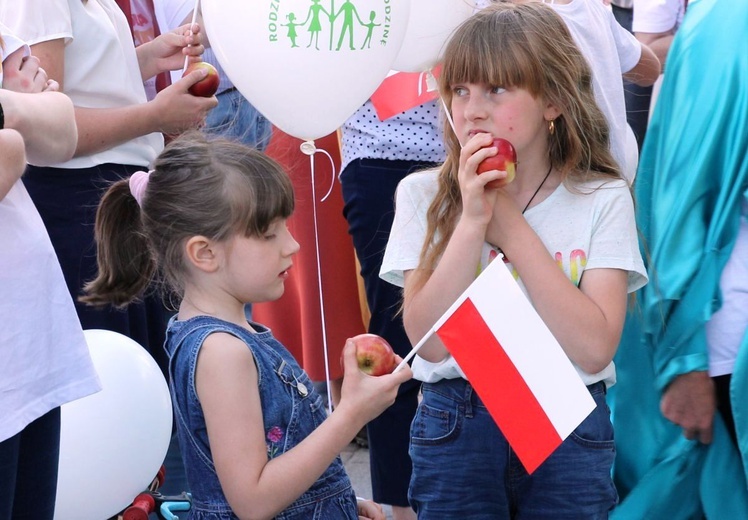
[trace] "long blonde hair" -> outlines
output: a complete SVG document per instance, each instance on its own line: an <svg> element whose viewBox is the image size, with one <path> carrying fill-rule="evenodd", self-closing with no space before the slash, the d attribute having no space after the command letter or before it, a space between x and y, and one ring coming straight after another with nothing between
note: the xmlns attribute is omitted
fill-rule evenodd
<svg viewBox="0 0 748 520"><path fill-rule="evenodd" d="M468 19L458 28L445 49L443 68L439 80L439 90L446 107L451 107L453 84L472 83L495 86L524 88L535 97L544 99L560 109L560 115L555 121L555 132L548 135L548 149L551 165L561 173L563 182L569 186L595 178L621 178L620 170L609 150L609 131L606 118L594 100L591 70L559 15L551 8L540 3L515 4L511 3L498 3L485 8ZM445 143L449 152L438 176L438 191L427 212L427 231L414 281L407 291L415 291L425 283L450 239L462 207L458 178L458 166L461 146L452 128L448 124L445 128Z"/></svg>

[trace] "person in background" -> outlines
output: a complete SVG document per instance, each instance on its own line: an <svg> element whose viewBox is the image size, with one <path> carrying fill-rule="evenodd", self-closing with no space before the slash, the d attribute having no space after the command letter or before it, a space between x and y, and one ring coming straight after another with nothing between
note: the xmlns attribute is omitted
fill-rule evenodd
<svg viewBox="0 0 748 520"><path fill-rule="evenodd" d="M345 122L341 129L342 159L340 180L345 204L343 211L361 269L370 317L368 332L384 337L399 355L406 356L412 347L403 327L400 310L401 292L399 288L378 278L394 214L394 194L399 182L414 171L436 166L444 160L445 155L439 119L439 105L434 101L415 107L384 121L379 120L372 102L368 101ZM420 385L415 380L402 384L396 403L366 427L366 439L369 449L372 490L375 501L391 505L394 520L405 520L415 517L406 497L412 468L408 454L410 424L415 413Z"/></svg>
<svg viewBox="0 0 748 520"><path fill-rule="evenodd" d="M192 96L187 89L205 76L203 72L196 72L158 93L152 101L147 101L143 82L160 72L182 67L185 59L198 60L203 50L199 27L183 27L135 48L127 19L114 0L0 0L0 15L13 31L28 42L49 76L59 82L61 91L73 100L79 138L73 158L47 166L34 164L27 169L23 181L43 220L62 268L69 292L75 301L80 295L84 283L96 274L96 261L93 227L96 206L106 186L131 172L148 167L163 146L163 134L176 134L199 125L218 100ZM124 334L141 344L165 370L166 356L162 349L167 313L164 303L157 295L146 294L142 302L125 310L113 308L93 309L76 302L77 313L84 329L104 329Z"/></svg>
<svg viewBox="0 0 748 520"><path fill-rule="evenodd" d="M743 518L748 510L748 426L746 412L748 392L748 117L748 54L744 53L748 22L748 4L725 0L703 0L689 3L687 16L673 38L660 95L646 136L636 187L638 223L653 283L636 295L638 307L630 312L616 362L622 380L611 393L618 453L614 475L623 499L613 518Z"/></svg>
<svg viewBox="0 0 748 520"><path fill-rule="evenodd" d="M633 32L638 40L651 48L661 63L662 73L664 73L667 55L675 33L682 22L686 8L687 0L634 0L630 23L627 28ZM654 86L631 86L626 99L629 112L629 122L637 138L637 142L641 151L651 115L651 105L657 94L661 80L657 80Z"/></svg>
<svg viewBox="0 0 748 520"><path fill-rule="evenodd" d="M206 48L202 59L216 67L220 78L220 84L217 92L218 104L207 116L203 130L209 133L235 139L260 150L265 150L270 140L272 129L272 125L237 89L226 74L210 45L209 40L206 36L205 43ZM159 27L166 31L173 30L192 21L195 2L191 0L153 0L154 9ZM181 70L172 73L172 81L178 80L181 76ZM202 27L202 17L199 12L197 19Z"/></svg>
<svg viewBox="0 0 748 520"><path fill-rule="evenodd" d="M151 41L158 37L161 33L159 26L156 19L153 0L116 0L118 5L128 19L134 44L137 47L143 44ZM149 101L155 98L156 93L162 90L171 83L170 73L165 71L145 80L144 83L147 98Z"/></svg>
<svg viewBox="0 0 748 520"><path fill-rule="evenodd" d="M67 160L73 155L78 140L72 102L57 90L57 83L49 79L36 57L30 55L28 46L13 36L4 25L0 24L0 196L0 239L6 246L0 265L0 308L5 319L0 331L0 505L0 520L53 520L57 484L61 421L60 406L99 391L101 387L79 322L52 245L37 211L20 179L28 160L43 164Z"/></svg>
<svg viewBox="0 0 748 520"><path fill-rule="evenodd" d="M586 384L597 407L531 475L527 473L465 375L435 334L423 346L413 361L414 378L422 381L422 400L412 424L410 453L414 468L408 496L420 519L605 518L618 501L610 472L616 454L605 389L616 380L613 359L626 315L627 294L641 287L647 279L639 249L631 191L610 151L607 125L593 93L592 71L560 15L544 3L499 3L482 9L457 28L446 48L438 87L455 125L444 129L449 156L440 169L406 176L397 189L396 212L380 276L404 287L403 322L411 341L421 340L492 259L505 263ZM508 172L493 170L477 175L478 164L497 153L491 139L504 137L515 146L519 166L514 180L498 188L487 188L488 182L507 179Z"/></svg>
<svg viewBox="0 0 748 520"><path fill-rule="evenodd" d="M102 199L96 221L99 268L98 277L86 286L87 303L126 305L138 298L158 272L180 301L178 314L170 320L167 338L171 395L192 498L190 518L210 520L253 518L352 520L358 518L385 519L380 505L357 500L338 454L362 426L394 402L398 387L412 376L410 369L373 378L358 369L353 341L348 341L343 355L345 376L340 404L329 417L307 374L266 326L246 320L244 304L280 298L299 246L285 225L295 206L291 180L275 161L250 147L224 139L210 140L196 131L167 145L150 172L139 172L112 185ZM133 259L136 269L123 260Z"/></svg>
<svg viewBox="0 0 748 520"><path fill-rule="evenodd" d="M650 87L657 79L660 73L660 66L656 56L648 46L641 43L618 23L610 9L605 6L602 1L574 0L556 0L548 4L565 20L574 40L590 64L592 70L594 91L597 103L605 115L610 131L610 144L612 153L630 184L633 184L637 165L629 163L627 156L627 119L625 95L621 77L640 87ZM528 0L514 0L520 2Z"/></svg>

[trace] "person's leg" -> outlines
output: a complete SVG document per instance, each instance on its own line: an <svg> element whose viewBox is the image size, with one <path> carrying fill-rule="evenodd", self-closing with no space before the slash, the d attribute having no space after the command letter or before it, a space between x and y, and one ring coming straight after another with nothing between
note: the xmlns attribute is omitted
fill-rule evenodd
<svg viewBox="0 0 748 520"><path fill-rule="evenodd" d="M390 343L397 354L403 357L410 351L411 345L404 330L400 313L401 290L378 277L394 214L394 195L397 185L415 165L408 161L358 160L347 165L341 176L342 190L345 203L344 213L360 265L371 315L368 332L379 335ZM401 386L395 403L367 426L373 495L375 501L393 506L393 516L398 520L412 517L407 498L407 490L411 472L411 464L408 456L409 428L418 403L418 381L409 381Z"/></svg>
<svg viewBox="0 0 748 520"><path fill-rule="evenodd" d="M412 424L410 453L413 463L413 473L409 493L411 502L420 520L436 520L468 518L472 520L506 520L510 518L509 497L506 489L508 444L488 412L470 385L463 378L423 385L423 398Z"/></svg>
<svg viewBox="0 0 748 520"><path fill-rule="evenodd" d="M618 495L610 473L616 453L609 407L606 402L604 382L591 385L591 394L598 406L587 417L532 475L528 475L513 454L511 465L516 475L509 492L516 496L516 519L548 520L569 519L602 520L608 518L610 511L617 505Z"/></svg>
<svg viewBox="0 0 748 520"><path fill-rule="evenodd" d="M18 469L18 463L20 447L20 443L22 432L21 432L1 442L0 443L0 520L12 520L12 515Z"/></svg>
<svg viewBox="0 0 748 520"><path fill-rule="evenodd" d="M12 516L13 520L52 520L54 515L57 485L60 443L60 408L58 407L28 425L21 434L18 452L18 467Z"/></svg>

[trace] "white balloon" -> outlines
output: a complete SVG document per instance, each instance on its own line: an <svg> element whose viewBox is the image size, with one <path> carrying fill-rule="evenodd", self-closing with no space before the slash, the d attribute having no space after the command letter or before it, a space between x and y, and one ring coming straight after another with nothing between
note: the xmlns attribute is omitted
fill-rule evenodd
<svg viewBox="0 0 748 520"><path fill-rule="evenodd" d="M408 22L410 0L270 0L263 2L255 0L201 0L206 33L221 65L238 90L272 123L288 134L301 139L312 140L332 133L368 99L388 73L401 45ZM329 18L331 13L337 16L332 23Z"/></svg>
<svg viewBox="0 0 748 520"><path fill-rule="evenodd" d="M476 7L474 0L411 0L410 16L404 40L397 56L392 66L393 69L404 72L423 72L431 69L441 60L445 45L456 28L475 11Z"/></svg>
<svg viewBox="0 0 748 520"><path fill-rule="evenodd" d="M152 482L164 460L171 436L172 422L172 409L168 386L156 362L138 343L121 334L104 330L85 330L84 334L102 385L101 392L61 406L60 455L55 520L103 520L116 514L125 508Z"/></svg>

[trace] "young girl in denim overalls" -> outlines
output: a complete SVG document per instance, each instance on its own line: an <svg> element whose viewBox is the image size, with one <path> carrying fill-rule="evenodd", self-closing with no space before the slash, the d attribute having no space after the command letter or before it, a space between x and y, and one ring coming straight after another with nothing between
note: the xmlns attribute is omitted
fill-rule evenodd
<svg viewBox="0 0 748 520"><path fill-rule="evenodd" d="M605 393L616 377L612 359L618 344L626 312L627 294L647 282L639 249L631 193L609 151L609 135L605 120L593 97L590 70L560 17L549 7L538 2L519 5L499 4L486 8L463 23L446 47L439 88L454 125L444 129L449 155L441 169L410 175L398 187L395 218L381 272L384 278L404 286L404 325L412 341L417 343L493 258L502 258L583 379L598 407L533 474L527 473L464 374L435 335L423 346L413 364L414 377L423 381L423 398L411 428L412 477L408 496L420 519L605 519L618 500L610 474L615 452L612 429ZM494 136L513 142L518 158L515 180L507 183L507 172L494 170L477 175L478 164L498 151L491 143ZM490 181L500 181L498 189L487 185Z"/></svg>
<svg viewBox="0 0 748 520"><path fill-rule="evenodd" d="M350 341L343 353L345 376L340 404L329 417L308 376L266 327L245 321L244 304L279 299L298 247L285 224L295 205L290 180L277 164L259 151L225 140L208 141L198 133L178 138L161 153L152 172L140 172L111 186L101 202L97 217L99 276L86 286L86 302L126 305L140 294L157 273L181 298L178 314L169 323L166 345L170 358L170 385L179 440L192 497L190 519L276 518L281 519L385 519L380 506L366 500L358 503L338 454L363 426L393 402L399 385L411 376L410 371L370 378L357 369L354 346Z"/></svg>

